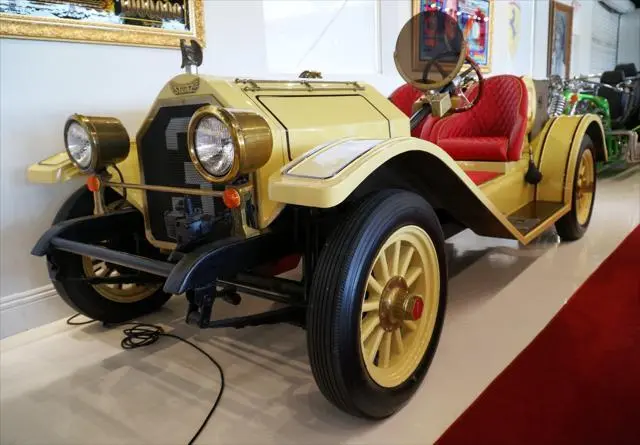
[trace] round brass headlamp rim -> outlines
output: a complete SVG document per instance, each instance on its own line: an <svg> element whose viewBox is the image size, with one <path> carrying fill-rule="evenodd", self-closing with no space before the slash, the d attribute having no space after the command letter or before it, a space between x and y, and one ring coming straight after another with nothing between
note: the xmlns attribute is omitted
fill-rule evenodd
<svg viewBox="0 0 640 445"><path fill-rule="evenodd" d="M240 133L239 126L232 115L226 109L211 105L207 105L200 108L195 112L190 121L188 126L187 141L189 155L197 171L207 180L214 183L222 183L227 182L237 177L240 171L240 144L244 144L244 140L239 137ZM213 117L219 120L228 127L233 141L234 149L234 158L232 166L226 174L222 176L216 176L212 174L202 165L195 148L195 134L199 123L203 119L209 117Z"/></svg>
<svg viewBox="0 0 640 445"><path fill-rule="evenodd" d="M105 169L108 165L115 164L126 159L130 151L130 141L128 133L120 120L113 117L91 116L87 116L79 114L74 114L68 118L64 128L64 137L65 149L71 161L83 172L94 172ZM68 129L73 122L79 125L85 130L88 136L92 151L90 161L88 166L81 166L70 154L68 141Z"/></svg>
<svg viewBox="0 0 640 445"><path fill-rule="evenodd" d="M69 158L75 166L79 168L81 171L86 172L94 171L96 169L97 165L99 149L99 145L96 128L91 124L91 119L87 116L76 113L70 116L67 120L64 127L64 140L65 150ZM90 164L87 166L81 166L74 158L69 151L68 136L68 129L72 123L76 123L84 129L89 137L89 141L92 147Z"/></svg>
<svg viewBox="0 0 640 445"><path fill-rule="evenodd" d="M212 105L206 105L197 110L190 121L188 129L188 149L189 155L197 170L206 180L215 183L228 183L241 174L251 173L265 165L272 156L273 148L273 133L267 120L259 113L253 110L235 109L225 108ZM234 161L229 171L224 176L215 176L204 168L197 154L195 144L195 136L197 128L202 119L212 117L217 119L228 127L234 146Z"/></svg>

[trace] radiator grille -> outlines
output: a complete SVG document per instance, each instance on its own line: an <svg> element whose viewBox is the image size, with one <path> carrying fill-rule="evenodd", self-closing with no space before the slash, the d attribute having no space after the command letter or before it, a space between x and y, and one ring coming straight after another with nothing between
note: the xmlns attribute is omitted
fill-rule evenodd
<svg viewBox="0 0 640 445"><path fill-rule="evenodd" d="M187 129L190 118L202 104L160 108L147 130L140 138L138 152L143 171L145 184L186 188L215 189L223 190L224 186L214 185L208 182L199 175L189 157L187 145ZM146 191L148 221L153 237L160 241L175 242L175 234L171 227L166 227L164 215L175 209L185 195L180 194L150 191ZM194 209L213 216L219 215L226 209L220 198L189 195Z"/></svg>

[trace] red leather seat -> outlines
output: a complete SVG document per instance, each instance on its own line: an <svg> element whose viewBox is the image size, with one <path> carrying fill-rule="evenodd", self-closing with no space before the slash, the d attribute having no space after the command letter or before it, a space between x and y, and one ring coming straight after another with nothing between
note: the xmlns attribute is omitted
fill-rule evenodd
<svg viewBox="0 0 640 445"><path fill-rule="evenodd" d="M516 161L520 159L527 125L527 112L528 106L526 85L521 78L511 75L501 75L488 78L484 81L482 95L477 104L468 111L452 115L433 123L428 131L426 124L424 138L438 145L450 154L455 160L480 161Z"/></svg>
<svg viewBox="0 0 640 445"><path fill-rule="evenodd" d="M419 138L430 141L430 136L435 124L441 120L441 118L432 115L428 115L422 127L421 134L420 132Z"/></svg>
<svg viewBox="0 0 640 445"><path fill-rule="evenodd" d="M390 96L389 98L403 113L409 117L412 117L412 105L425 93L409 84L404 84L396 89ZM419 137L425 120L423 119L411 132L412 136Z"/></svg>
<svg viewBox="0 0 640 445"><path fill-rule="evenodd" d="M430 135L436 122L438 122L441 118L433 115L429 115L426 119L425 123L423 124L421 132L419 136L420 138L425 140L430 141ZM468 100L473 101L477 94L477 90L475 83L466 94Z"/></svg>

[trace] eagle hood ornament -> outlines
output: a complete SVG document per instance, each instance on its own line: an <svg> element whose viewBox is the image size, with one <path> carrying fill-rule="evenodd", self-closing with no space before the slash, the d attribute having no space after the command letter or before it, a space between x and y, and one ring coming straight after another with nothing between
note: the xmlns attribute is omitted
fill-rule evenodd
<svg viewBox="0 0 640 445"><path fill-rule="evenodd" d="M195 40L189 40L189 44L185 39L180 39L180 45L182 56L182 63L181 68L185 69L186 73L190 74L197 73L198 67L202 64L203 58L202 46Z"/></svg>

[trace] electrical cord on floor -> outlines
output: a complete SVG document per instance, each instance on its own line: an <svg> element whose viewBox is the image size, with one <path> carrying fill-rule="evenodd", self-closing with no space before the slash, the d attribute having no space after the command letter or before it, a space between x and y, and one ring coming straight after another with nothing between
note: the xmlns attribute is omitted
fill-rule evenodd
<svg viewBox="0 0 640 445"><path fill-rule="evenodd" d="M144 323L124 323L116 325L112 325L104 324L108 327L123 326L130 326L123 329L124 337L121 342L121 347L126 350L134 349L150 345L158 341L160 337L168 337L187 344L201 353L216 367L220 375L220 389L216 398L210 410L199 428L188 443L188 445L193 445L205 427L218 406L223 394L225 387L224 373L221 366L211 355L195 344L183 338L173 334L165 333L161 326ZM89 324L98 321L91 319L81 322L72 321L77 317L82 315L78 313L65 320L68 325L76 326Z"/></svg>
<svg viewBox="0 0 640 445"><path fill-rule="evenodd" d="M66 320L66 324L68 325L75 326L79 326L89 324L95 322L95 320L91 319L85 320L87 321L78 322L72 321L83 314L77 313L76 314L70 317Z"/></svg>

